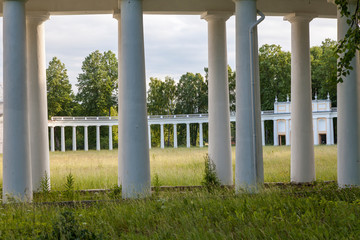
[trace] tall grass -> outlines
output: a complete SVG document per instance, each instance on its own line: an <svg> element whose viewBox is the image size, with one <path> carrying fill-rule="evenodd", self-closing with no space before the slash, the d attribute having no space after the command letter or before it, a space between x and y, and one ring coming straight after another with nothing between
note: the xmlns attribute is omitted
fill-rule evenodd
<svg viewBox="0 0 360 240"><path fill-rule="evenodd" d="M57 190L64 190L63 183L66 182L66 177L71 173L75 179L75 189L87 189L110 188L117 184L118 168L118 155L117 150L102 150L98 151L56 152L50 153L51 179L52 189ZM204 169L203 159L209 149L205 148L177 148L179 149L168 148L164 149L154 148L150 150L151 174L154 177L156 173L158 178L163 185L175 186L182 185L201 185ZM265 146L263 149L265 182L290 182L290 147L283 146L279 147L269 146ZM317 180L324 181L336 180L336 166L337 146L316 146L315 150L316 170ZM235 169L235 148L232 147L233 169ZM2 156L0 161L0 178L2 183Z"/></svg>
<svg viewBox="0 0 360 240"><path fill-rule="evenodd" d="M359 201L360 193L359 189L348 189L337 191L331 187L327 189L316 188L311 190L304 186L301 192L295 193L291 191L273 189L259 194L244 194L236 195L231 191L226 191L210 194L203 191L182 194L166 193L158 197L153 197L146 200L139 200L112 202L101 202L88 206L78 204L74 207L69 207L38 205L6 205L0 207L0 239L358 239L360 232L360 214Z"/></svg>

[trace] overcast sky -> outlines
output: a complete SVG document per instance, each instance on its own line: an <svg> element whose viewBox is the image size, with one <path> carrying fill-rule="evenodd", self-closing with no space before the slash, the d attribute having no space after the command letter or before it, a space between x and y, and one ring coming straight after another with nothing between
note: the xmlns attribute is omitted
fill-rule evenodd
<svg viewBox="0 0 360 240"><path fill-rule="evenodd" d="M160 77L170 76L177 80L186 72L203 73L203 69L207 66L207 23L198 16L170 15L144 15L144 33L145 43L146 77L148 82L150 77ZM104 51L111 50L117 54L117 20L113 19L111 15L84 15L80 16L53 16L45 23L46 33L46 53L47 63L55 56L65 63L74 91L78 75L81 71L82 60L92 52L96 50ZM259 25L259 46L266 44L277 44L282 46L283 50L290 51L291 46L290 29L290 23L285 21L280 17L268 17ZM311 46L317 46L326 38L336 39L336 19L315 19L310 24ZM234 69L235 63L235 18L231 17L227 23L228 59L229 65ZM2 56L2 18L0 24L1 41L0 53ZM0 58L0 77L2 82L2 58Z"/></svg>

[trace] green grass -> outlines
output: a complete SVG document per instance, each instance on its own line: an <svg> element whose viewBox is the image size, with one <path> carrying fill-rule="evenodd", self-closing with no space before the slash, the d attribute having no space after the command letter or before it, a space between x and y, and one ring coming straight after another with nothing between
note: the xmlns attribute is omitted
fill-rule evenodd
<svg viewBox="0 0 360 240"><path fill-rule="evenodd" d="M117 188L107 193L82 195L78 192L69 195L65 192L52 191L46 194L34 194L35 204L8 204L0 206L0 239L210 239L358 239L360 232L360 188L338 189L335 183L326 183L318 182L310 186L295 186L287 185L280 187L272 186L263 189L257 194L235 194L233 189L215 189L210 193L203 189L187 191L154 192L150 198L135 200L122 200ZM54 188L63 189L66 182L66 177L70 172L74 175L76 188L104 188L113 187L117 178L117 151L51 153L51 178ZM202 179L204 163L203 157L208 149L191 148L193 149L152 149L150 153L152 174L155 185L199 185ZM290 155L290 147L264 147L265 181L289 181ZM317 146L315 150L317 174L319 180L336 180L336 146ZM97 199L102 201L84 205L76 202L70 207L57 204L42 204L38 202L65 200L78 200L85 199Z"/></svg>
<svg viewBox="0 0 360 240"><path fill-rule="evenodd" d="M117 150L109 151L105 149L100 151L90 151L86 152L82 151L73 152L71 151L50 153L51 179L52 189L57 190L63 190L67 175L71 172L75 179L75 189L101 189L110 188L117 184L118 166ZM179 149L168 148L164 149L154 148L150 150L151 172L152 180L156 173L161 185L173 186L186 185L201 185L204 169L204 157L209 149L205 148L177 148ZM290 147L281 146L280 147L267 146L263 148L264 156L264 166L265 182L290 182ZM315 146L316 173L317 180L322 181L336 181L336 166L337 146ZM233 166L235 170L235 147L232 148ZM0 180L2 183L2 159L1 157L0 168Z"/></svg>
<svg viewBox="0 0 360 240"><path fill-rule="evenodd" d="M0 208L0 239L358 239L360 231L360 189L337 190L335 185L319 185L310 187L299 187L292 189L281 189L275 188L263 190L260 194L245 194L235 195L232 190L220 190L212 194L202 191L197 191L189 193L161 193L145 200L139 200L112 202L102 202L91 205L77 205L70 207L39 205L5 205Z"/></svg>

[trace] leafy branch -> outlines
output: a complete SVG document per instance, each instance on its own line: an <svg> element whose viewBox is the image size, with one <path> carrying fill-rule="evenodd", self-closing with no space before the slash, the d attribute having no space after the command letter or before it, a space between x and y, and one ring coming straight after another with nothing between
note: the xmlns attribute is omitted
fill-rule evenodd
<svg viewBox="0 0 360 240"><path fill-rule="evenodd" d="M359 9L359 0L356 1L356 7L354 12L352 14L349 4L349 0L335 0L335 4L336 3L340 12L341 16L347 18L347 23L349 27L343 39L339 41L336 51L339 59L337 69L338 77L337 82L343 82L343 78L350 74L350 70L353 70L351 63L355 56L357 50L360 50L360 37L359 18L360 14Z"/></svg>

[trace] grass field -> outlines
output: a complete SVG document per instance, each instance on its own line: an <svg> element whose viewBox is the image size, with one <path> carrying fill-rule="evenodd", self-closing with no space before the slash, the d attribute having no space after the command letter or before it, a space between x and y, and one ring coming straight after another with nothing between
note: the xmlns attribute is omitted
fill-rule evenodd
<svg viewBox="0 0 360 240"><path fill-rule="evenodd" d="M99 151L55 152L50 154L51 168L51 177L52 189L61 190L67 175L71 172L75 179L75 185L76 189L101 189L113 187L117 182L118 161L117 154L117 150L110 151L106 150ZM151 173L152 177L156 174L159 176L160 184L169 186L190 185L200 185L203 176L204 166L204 157L207 152L207 148L184 148L172 149L174 148L160 149L150 149ZM264 166L265 182L290 182L290 147L280 146L282 147L267 146L263 148L264 152ZM336 162L337 150L336 146L315 146L316 172L317 180L322 181L336 180ZM233 158L233 170L235 166L235 148L232 148ZM0 168L2 167L2 163L0 163Z"/></svg>
<svg viewBox="0 0 360 240"><path fill-rule="evenodd" d="M315 146L317 175L320 182L310 186L271 186L262 190L257 194L235 194L232 189L215 189L212 193L203 189L188 191L153 192L152 196L145 199L135 200L122 200L116 189L93 198L102 201L89 204L74 203L70 206L61 204L38 204L39 200L47 200L50 196L63 198L66 192L55 192L36 194L36 204L12 204L0 205L0 239L154 239L359 239L360 231L360 188L338 189L335 183L322 183L321 180L336 180L336 146ZM75 177L76 189L93 188L110 188L117 182L117 151L79 152L56 153L51 153L51 178L54 189L62 190L67 175L71 172ZM200 185L203 172L203 158L208 149L191 148L193 149L154 149L150 150L151 160L151 170L153 175L158 174L161 185ZM289 182L290 154L290 147L264 147L265 181L270 182Z"/></svg>

